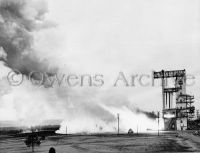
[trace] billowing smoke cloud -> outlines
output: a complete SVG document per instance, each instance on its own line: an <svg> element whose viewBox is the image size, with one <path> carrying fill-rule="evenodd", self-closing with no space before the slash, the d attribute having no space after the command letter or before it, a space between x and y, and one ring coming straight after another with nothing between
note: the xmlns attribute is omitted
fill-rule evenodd
<svg viewBox="0 0 200 153"><path fill-rule="evenodd" d="M34 49L32 46L34 40L32 34L32 32L39 30L45 27L52 26L49 22L44 20L44 16L47 11L47 5L44 1L32 0L26 1L28 0L0 0L0 47L4 50L6 54L6 58L1 58L6 64L9 68L19 70L22 74L27 74L32 71L47 72L54 72L55 69L50 68L49 64L35 54Z"/></svg>
<svg viewBox="0 0 200 153"><path fill-rule="evenodd" d="M30 81L25 81L22 85L15 87L10 87L5 77L0 82L0 120L14 120L23 125L32 126L40 124L43 120L54 119L60 119L64 121L59 132L64 133L66 132L66 125L69 133L88 132L111 132L116 131L117 119L116 114L120 113L120 125L121 131L127 132L130 127L135 130L137 126L141 126L141 130L157 126L155 120L149 119L144 111L139 111L125 97L111 91L103 91L99 89L90 88L90 89L84 87L80 89L79 88L71 89L64 87L45 88L42 86L33 86ZM0 59L6 66L5 72L12 69L16 69L26 75L32 71L47 72L51 73L56 71L56 69L52 69L48 61L43 57L39 57L36 53L32 43L37 43L32 34L37 31L46 28L52 27L52 25L49 21L45 21L44 17L47 10L47 4L42 0L0 0Z"/></svg>

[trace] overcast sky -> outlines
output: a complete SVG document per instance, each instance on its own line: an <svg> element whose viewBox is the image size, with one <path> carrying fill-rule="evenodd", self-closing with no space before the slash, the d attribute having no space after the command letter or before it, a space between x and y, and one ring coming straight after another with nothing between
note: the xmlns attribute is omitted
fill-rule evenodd
<svg viewBox="0 0 200 153"><path fill-rule="evenodd" d="M149 0L140 0L142 1L130 0L125 1L119 0L100 0L87 1L69 0L61 0L57 1L51 0L49 3L49 11L48 18L56 22L57 26L52 32L42 37L41 44L51 42L50 46L47 47L46 51L55 50L49 54L55 57L59 65L64 65L75 71L85 73L100 73L105 74L105 77L110 77L115 80L119 72L123 71L127 76L133 74L151 74L152 70L160 71L162 69L169 70L186 69L187 73L195 75L196 79L196 84L189 89L194 93L198 104L200 98L199 93L200 89L198 83L199 78L200 40L200 2L197 0L192 1L188 0ZM120 89L123 93L131 99L141 107L154 109L161 104L161 99L158 95L161 91L160 87L156 88L134 87L136 88Z"/></svg>

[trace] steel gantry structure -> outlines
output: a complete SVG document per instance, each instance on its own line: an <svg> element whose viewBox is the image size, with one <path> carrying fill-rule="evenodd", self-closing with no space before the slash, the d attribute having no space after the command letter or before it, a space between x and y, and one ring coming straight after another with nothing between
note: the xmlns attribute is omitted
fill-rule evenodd
<svg viewBox="0 0 200 153"><path fill-rule="evenodd" d="M185 70L165 71L164 70L157 72L153 72L153 75L154 79L161 79L162 81L162 104L164 124L164 129L167 130L186 130L188 125L188 119L190 119L193 117L195 108L192 104L194 103L194 96L193 96L186 94L186 72ZM168 78L173 78L175 79L174 83L174 87L169 88L167 84L166 83Z"/></svg>

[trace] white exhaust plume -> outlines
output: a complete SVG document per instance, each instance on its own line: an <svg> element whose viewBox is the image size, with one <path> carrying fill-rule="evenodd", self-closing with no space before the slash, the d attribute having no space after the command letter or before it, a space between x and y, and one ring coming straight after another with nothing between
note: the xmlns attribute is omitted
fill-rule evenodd
<svg viewBox="0 0 200 153"><path fill-rule="evenodd" d="M19 126L27 126L29 127L41 124L43 120L58 119L63 121L61 128L58 132L65 133L67 128L69 133L92 133L115 132L117 131L117 121L116 116L118 112L120 115L120 132L127 132L129 128L132 128L135 132L138 125L140 131L145 131L147 128L156 129L157 125L156 120L149 119L143 112L139 113L133 111L131 107L131 102L127 101L125 97L120 96L116 93L95 88L78 87L73 89L66 87L60 87L46 88L43 86L35 86L28 80L24 80L21 86L13 87L8 84L6 76L10 70L17 69L27 76L32 71L54 73L59 70L51 67L48 61L44 62L45 58L37 55L33 44L37 43L33 36L33 33L52 26L51 22L45 20L45 14L47 11L47 3L42 0L0 0L0 59L1 61L0 66L1 74L0 87L0 121L4 120L16 121Z"/></svg>
<svg viewBox="0 0 200 153"><path fill-rule="evenodd" d="M98 93L102 91L94 93L92 89L87 94L82 91L85 89L73 91L73 90L62 88L51 88L47 89L43 87L36 87L32 86L30 82L26 81L25 83L20 86L11 88L7 83L1 81L1 85L5 87L4 88L1 93L0 104L0 120L10 120L17 121L20 126L25 126L32 127L30 126L40 125L44 120L55 119L63 120L61 127L58 133L66 133L66 125L69 133L92 133L117 132L117 113L121 114L120 115L120 132L127 132L129 128L132 128L135 132L138 125L140 132L145 132L148 128L153 130L157 129L157 120L148 118L144 113L139 113L135 112L131 109L131 105L127 105L128 102L124 100L125 98L114 97L109 98L104 96L103 99L110 99L110 101L101 101L98 96Z"/></svg>
<svg viewBox="0 0 200 153"><path fill-rule="evenodd" d="M130 128L135 132L147 132L147 130L158 130L158 122L155 118L154 120L149 118L144 114L137 114L133 112L128 108L124 106L121 108L110 107L106 106L101 106L106 110L108 111L116 118L112 121L108 122L94 117L82 115L79 117L64 121L62 122L60 130L56 132L59 133L63 133L61 134L72 133L117 133L117 115L119 112L120 118L119 123L120 133L127 133ZM159 129L163 129L163 123L161 118L160 120Z"/></svg>

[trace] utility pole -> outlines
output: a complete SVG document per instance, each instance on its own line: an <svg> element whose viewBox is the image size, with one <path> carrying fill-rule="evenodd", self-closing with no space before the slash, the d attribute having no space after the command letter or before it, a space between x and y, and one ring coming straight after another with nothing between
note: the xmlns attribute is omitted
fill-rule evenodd
<svg viewBox="0 0 200 153"><path fill-rule="evenodd" d="M117 114L118 126L118 136L119 134L119 113Z"/></svg>
<svg viewBox="0 0 200 153"><path fill-rule="evenodd" d="M157 117L158 115L158 137L159 135L159 123L160 113L159 111Z"/></svg>

